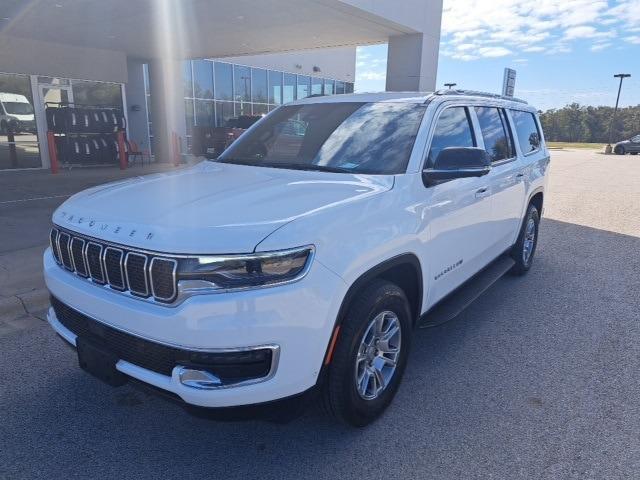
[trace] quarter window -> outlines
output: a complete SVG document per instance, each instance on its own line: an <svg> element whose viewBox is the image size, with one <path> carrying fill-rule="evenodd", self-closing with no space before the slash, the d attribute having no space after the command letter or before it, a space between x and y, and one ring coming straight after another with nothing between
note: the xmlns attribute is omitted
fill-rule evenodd
<svg viewBox="0 0 640 480"><path fill-rule="evenodd" d="M468 111L466 107L453 107L444 110L438 119L432 140L428 158L428 164L432 165L440 152L444 149L450 147L472 147L476 146Z"/></svg>
<svg viewBox="0 0 640 480"><path fill-rule="evenodd" d="M528 112L512 110L511 115L515 124L515 128L519 144L524 154L537 150L540 146L541 138L539 130L533 114Z"/></svg>
<svg viewBox="0 0 640 480"><path fill-rule="evenodd" d="M485 149L489 154L493 162L511 158L514 156L514 150L504 112L498 108L488 107L475 107L476 112L484 141Z"/></svg>

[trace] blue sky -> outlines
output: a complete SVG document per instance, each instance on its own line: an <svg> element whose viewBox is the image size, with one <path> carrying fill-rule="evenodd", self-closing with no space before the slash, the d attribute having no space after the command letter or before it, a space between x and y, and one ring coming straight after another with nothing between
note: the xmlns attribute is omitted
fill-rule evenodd
<svg viewBox="0 0 640 480"><path fill-rule="evenodd" d="M437 85L440 89L445 82L456 82L459 88L500 92L504 66L517 69L516 96L523 98L543 110L560 107L572 102L588 105L614 105L618 81L612 77L614 73L630 73L633 77L625 80L620 105L640 105L640 0L444 0L444 6ZM384 91L387 49L386 44L358 48L355 91Z"/></svg>

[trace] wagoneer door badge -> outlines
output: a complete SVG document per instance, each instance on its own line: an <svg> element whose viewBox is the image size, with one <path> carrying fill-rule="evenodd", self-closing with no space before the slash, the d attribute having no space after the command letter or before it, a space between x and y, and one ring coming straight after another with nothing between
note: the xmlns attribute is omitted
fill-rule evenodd
<svg viewBox="0 0 640 480"><path fill-rule="evenodd" d="M460 259L455 263L447 267L442 271L434 277L434 281L439 279L446 274L450 272L461 265L462 265L464 259Z"/></svg>

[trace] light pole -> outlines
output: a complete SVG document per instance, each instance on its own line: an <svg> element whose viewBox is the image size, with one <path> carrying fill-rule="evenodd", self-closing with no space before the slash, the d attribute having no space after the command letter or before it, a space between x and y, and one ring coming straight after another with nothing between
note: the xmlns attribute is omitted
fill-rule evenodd
<svg viewBox="0 0 640 480"><path fill-rule="evenodd" d="M447 83L443 84L447 87L449 88L447 89L452 89L452 87L457 86L457 83Z"/></svg>
<svg viewBox="0 0 640 480"><path fill-rule="evenodd" d="M612 153L612 148L611 144L612 136L612 132L613 126L617 112L621 92L622 84L624 78L632 77L630 74L626 74L620 73L622 74L615 74L613 78L620 78L620 82L615 106L610 125L608 137L608 143L605 149L605 153L608 154Z"/></svg>

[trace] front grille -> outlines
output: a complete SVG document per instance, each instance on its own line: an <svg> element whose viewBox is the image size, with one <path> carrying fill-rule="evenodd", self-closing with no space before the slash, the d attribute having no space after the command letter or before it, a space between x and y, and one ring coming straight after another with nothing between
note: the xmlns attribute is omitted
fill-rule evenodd
<svg viewBox="0 0 640 480"><path fill-rule="evenodd" d="M266 348L250 350L223 352L214 352L196 351L164 345L132 335L101 323L75 310L52 296L51 303L59 322L77 336L100 345L120 359L149 370L169 376L176 365L195 367L205 369L216 375L226 384L265 377L271 372L273 350Z"/></svg>
<svg viewBox="0 0 640 480"><path fill-rule="evenodd" d="M53 255L58 264L82 277L90 279L94 283L107 286L116 290L125 291L142 298L150 298L163 303L170 303L175 300L177 293L176 271L177 263L175 259L127 248L112 245L55 227L51 230L50 238Z"/></svg>

